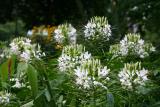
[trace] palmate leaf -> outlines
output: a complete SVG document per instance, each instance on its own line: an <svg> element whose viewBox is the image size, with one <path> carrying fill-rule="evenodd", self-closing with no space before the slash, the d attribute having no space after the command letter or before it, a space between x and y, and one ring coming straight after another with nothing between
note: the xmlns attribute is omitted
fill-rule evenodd
<svg viewBox="0 0 160 107"><path fill-rule="evenodd" d="M5 87L5 84L4 83L8 82L6 81L10 79L11 76L12 78L12 74L13 75L15 70L16 56L13 56L6 61L0 66L0 74L1 78L2 86Z"/></svg>
<svg viewBox="0 0 160 107"><path fill-rule="evenodd" d="M38 93L38 83L37 74L37 70L30 64L28 64L27 73L29 82L31 87L32 93L34 98L36 98L36 97Z"/></svg>

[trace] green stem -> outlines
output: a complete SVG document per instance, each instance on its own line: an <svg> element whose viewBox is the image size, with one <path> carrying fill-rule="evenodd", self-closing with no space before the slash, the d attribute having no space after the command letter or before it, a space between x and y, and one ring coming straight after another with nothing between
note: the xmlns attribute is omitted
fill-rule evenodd
<svg viewBox="0 0 160 107"><path fill-rule="evenodd" d="M93 107L96 107L95 94L95 89L93 81L94 83L93 78L94 77L91 78L92 84L93 93L92 91L93 99Z"/></svg>
<svg viewBox="0 0 160 107"><path fill-rule="evenodd" d="M53 95L52 89L49 81L45 67L43 67L43 77L44 75L46 85L52 100L53 100L54 104L55 104L54 107L56 107L56 101Z"/></svg>
<svg viewBox="0 0 160 107"><path fill-rule="evenodd" d="M44 71L43 75L44 74L45 81L49 92L51 96L52 99L53 97L51 86L48 79L46 72Z"/></svg>
<svg viewBox="0 0 160 107"><path fill-rule="evenodd" d="M94 107L96 107L95 94L95 87L93 85L93 97Z"/></svg>

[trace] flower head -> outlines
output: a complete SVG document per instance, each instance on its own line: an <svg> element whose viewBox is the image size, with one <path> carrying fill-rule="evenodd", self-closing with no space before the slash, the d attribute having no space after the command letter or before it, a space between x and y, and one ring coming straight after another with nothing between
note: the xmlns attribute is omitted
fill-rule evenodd
<svg viewBox="0 0 160 107"><path fill-rule="evenodd" d="M79 85L80 88L89 89L93 86L92 85L98 86L97 85L102 87L106 89L107 89L103 84L103 82L107 82L105 81L109 79L108 74L110 70L111 69L107 69L107 66L103 67L100 62L100 60L91 58L90 60L87 60L83 62L83 63L76 67L78 68L74 69L76 78L76 84Z"/></svg>
<svg viewBox="0 0 160 107"><path fill-rule="evenodd" d="M110 53L111 53L115 56L128 56L132 55L130 56L135 55L141 57L139 58L143 58L150 55L149 54L149 53L155 51L155 49L152 45L151 43L145 43L144 40L141 39L139 34L129 34L125 35L124 39L121 40L119 44L113 45L110 47Z"/></svg>
<svg viewBox="0 0 160 107"><path fill-rule="evenodd" d="M108 41L111 35L111 27L108 23L108 21L106 17L94 17L90 19L85 27L85 28L84 32L85 36L86 39L93 40L100 39Z"/></svg>
<svg viewBox="0 0 160 107"><path fill-rule="evenodd" d="M76 38L77 34L76 33L76 29L70 24L66 24L68 23L60 25L58 27L54 32L54 38L57 43L65 45L74 44L76 43Z"/></svg>
<svg viewBox="0 0 160 107"><path fill-rule="evenodd" d="M148 79L147 76L148 72L149 71L143 68L142 70L141 65L141 63L139 62L135 63L129 63L125 64L124 68L120 71L118 75L120 79L121 85L124 87L122 88L127 88L132 90L134 88L137 86L141 85L145 85L145 81L149 80Z"/></svg>
<svg viewBox="0 0 160 107"><path fill-rule="evenodd" d="M41 59L39 58L45 55L42 51L41 52L40 46L35 44L31 44L31 40L27 38L23 37L21 37L13 39L9 45L10 47L6 49L10 51L7 51L9 56L14 55L16 55L20 61L27 62L31 61L33 58ZM5 53L4 54L7 52L5 51L4 51Z"/></svg>
<svg viewBox="0 0 160 107"><path fill-rule="evenodd" d="M91 58L91 54L85 51L85 47L84 47L81 45L70 45L66 46L63 48L61 56L58 58L59 66L59 70L62 71L72 71L76 66L81 64L82 62Z"/></svg>
<svg viewBox="0 0 160 107"><path fill-rule="evenodd" d="M1 105L6 105L10 103L10 101L11 93L9 93L6 91L1 91L0 94L0 105L3 104Z"/></svg>

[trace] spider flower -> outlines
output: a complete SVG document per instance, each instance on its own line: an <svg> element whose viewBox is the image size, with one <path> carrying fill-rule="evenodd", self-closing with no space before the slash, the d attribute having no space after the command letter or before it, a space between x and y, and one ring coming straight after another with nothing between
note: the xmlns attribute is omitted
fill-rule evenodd
<svg viewBox="0 0 160 107"><path fill-rule="evenodd" d="M6 105L10 103L11 93L9 93L6 91L0 91L0 105Z"/></svg>
<svg viewBox="0 0 160 107"><path fill-rule="evenodd" d="M66 23L66 24L59 25L57 29L55 29L54 34L54 38L57 43L65 45L74 44L76 43L76 35L77 37L76 29L70 24Z"/></svg>
<svg viewBox="0 0 160 107"><path fill-rule="evenodd" d="M110 48L110 53L111 53L115 56L131 56L129 55L133 56L131 55L137 56L141 58L143 58L149 56L149 53L153 52L154 50L155 52L155 47L152 47L154 46L150 43L144 43L146 42L142 39L141 39L139 34L127 34L120 42L119 44L112 45Z"/></svg>
<svg viewBox="0 0 160 107"><path fill-rule="evenodd" d="M79 67L78 65L76 69L74 69L76 78L75 81L76 79L76 84L81 88L88 89L92 88L92 85L96 86L100 86L106 89L108 89L102 84L105 82L108 80L109 80L108 74L109 74L110 69L107 68L107 66L102 66L100 62L101 61L97 59L93 59L92 57L92 59L84 61Z"/></svg>
<svg viewBox="0 0 160 107"><path fill-rule="evenodd" d="M23 37L20 37L13 39L11 43L9 45L10 55L14 55L13 54L17 56L18 57L20 61L27 62L31 61L34 57L35 58L39 59L43 56L45 56L45 53L42 52L39 45L35 44L32 44L30 39Z"/></svg>
<svg viewBox="0 0 160 107"><path fill-rule="evenodd" d="M85 38L89 40L95 40L99 39L108 41L110 39L111 35L111 27L108 23L108 21L106 17L92 17L85 27L84 34L85 34Z"/></svg>
<svg viewBox="0 0 160 107"><path fill-rule="evenodd" d="M125 64L123 69L119 72L118 77L120 78L121 86L122 84L123 88L126 88L132 90L136 87L142 85L140 86L144 86L146 81L148 80L148 79L147 75L149 71L141 67L141 63L139 62L135 63L127 63Z"/></svg>
<svg viewBox="0 0 160 107"><path fill-rule="evenodd" d="M61 71L68 71L73 70L76 66L81 64L82 62L91 58L91 54L86 51L85 52L85 47L81 46L83 45L79 45L75 44L77 45L70 45L66 46L63 48L61 56L58 58L58 62L59 62L58 64L60 72Z"/></svg>

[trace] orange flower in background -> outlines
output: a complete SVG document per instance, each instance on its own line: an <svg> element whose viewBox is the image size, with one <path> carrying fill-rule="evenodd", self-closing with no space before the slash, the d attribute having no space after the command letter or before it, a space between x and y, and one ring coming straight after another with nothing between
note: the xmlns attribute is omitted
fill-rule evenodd
<svg viewBox="0 0 160 107"><path fill-rule="evenodd" d="M38 26L34 26L32 30L29 30L32 32L31 35L32 33L31 38L32 40L36 40L36 38L39 38L37 37L42 36L44 41L43 42L47 44L51 42L52 41L52 37L55 30L56 28L57 30L57 26L47 25L47 27L44 25L40 26L36 27ZM61 44L55 43L57 44L53 46L57 49L60 49L60 51L63 47L63 45Z"/></svg>
<svg viewBox="0 0 160 107"><path fill-rule="evenodd" d="M36 27L38 26L34 26L32 30L30 30L31 32L31 37L33 38L37 36L38 35L45 37L46 37L45 40L46 38L46 42L50 42L52 37L52 34L57 27L58 26L55 26L47 25L47 27L44 25L40 26Z"/></svg>
<svg viewBox="0 0 160 107"><path fill-rule="evenodd" d="M48 34L47 41L51 41L52 35L54 31L57 27L58 26L52 26L48 25L47 30L48 30Z"/></svg>

